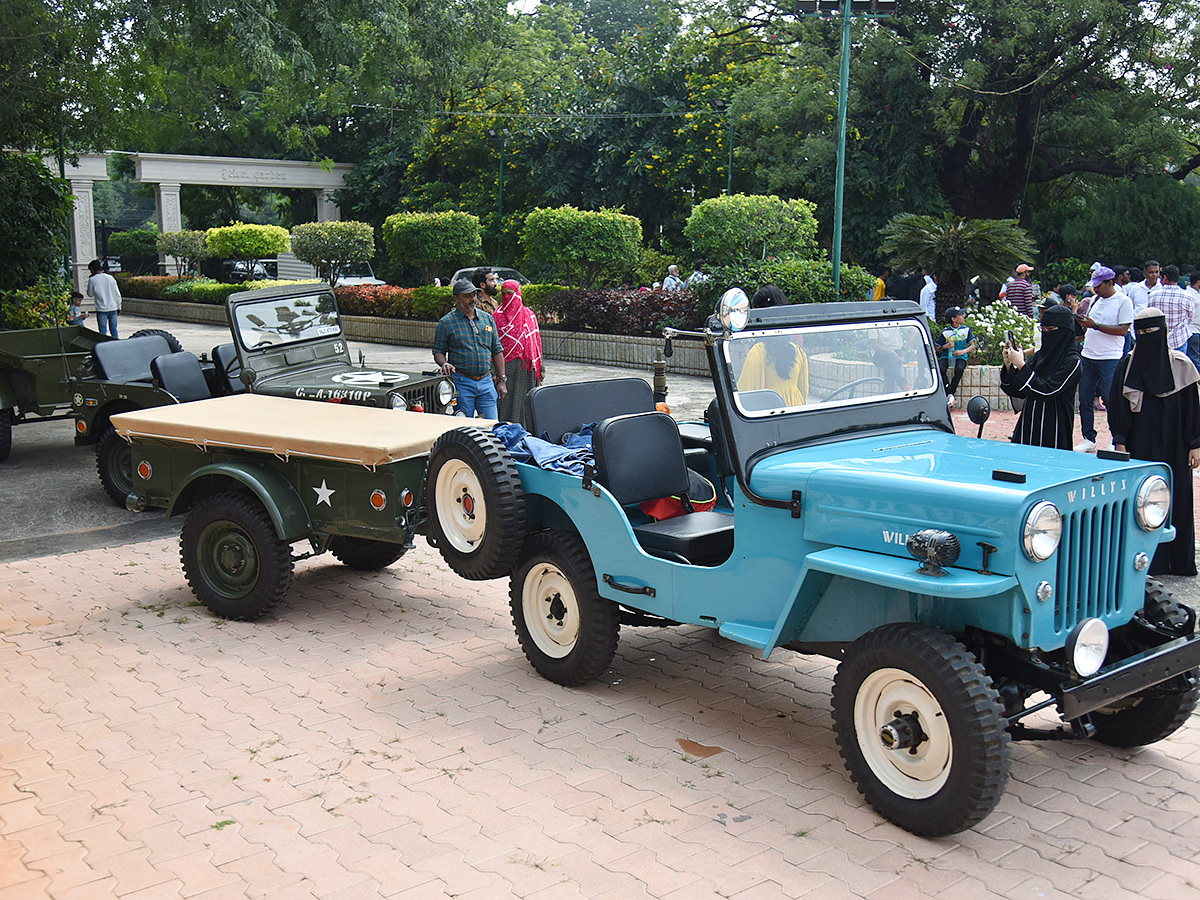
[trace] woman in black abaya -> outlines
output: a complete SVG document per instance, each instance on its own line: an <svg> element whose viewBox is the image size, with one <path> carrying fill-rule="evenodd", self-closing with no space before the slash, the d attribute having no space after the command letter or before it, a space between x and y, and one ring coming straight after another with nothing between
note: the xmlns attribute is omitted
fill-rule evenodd
<svg viewBox="0 0 1200 900"><path fill-rule="evenodd" d="M1018 418L1012 442L1068 450L1072 450L1075 414L1074 399L1081 372L1080 354L1076 344L1073 315L1069 307L1058 305L1044 310L1040 323L1042 341L1040 349L1026 362L1020 348L1005 348L1000 380L1002 390L1011 397L1024 399L1025 403Z"/></svg>
<svg viewBox="0 0 1200 900"><path fill-rule="evenodd" d="M1159 545L1148 574L1196 575L1194 532L1192 470L1200 466L1200 375L1185 354L1169 349L1165 315L1155 307L1149 307L1136 315L1134 325L1137 337L1134 349L1120 361L1107 402L1108 416L1116 450L1128 450L1132 457L1170 465L1173 485L1171 520L1177 533L1174 541Z"/></svg>

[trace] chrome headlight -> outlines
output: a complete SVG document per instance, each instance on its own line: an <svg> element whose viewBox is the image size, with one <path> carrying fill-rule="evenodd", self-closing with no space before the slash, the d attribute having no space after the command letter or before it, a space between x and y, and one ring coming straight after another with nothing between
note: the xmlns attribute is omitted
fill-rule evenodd
<svg viewBox="0 0 1200 900"><path fill-rule="evenodd" d="M1055 552L1061 539L1062 523L1061 514L1054 504L1047 501L1041 501L1032 508L1025 521L1023 531L1023 545L1026 555L1032 560L1043 561L1049 558Z"/></svg>
<svg viewBox="0 0 1200 900"><path fill-rule="evenodd" d="M392 410L408 410L408 404L402 394L394 393L389 395L389 405Z"/></svg>
<svg viewBox="0 0 1200 900"><path fill-rule="evenodd" d="M750 302L744 291L740 288L729 288L721 297L717 306L716 315L723 328L731 332L738 332L745 328L748 319L750 308Z"/></svg>
<svg viewBox="0 0 1200 900"><path fill-rule="evenodd" d="M1071 632L1066 642L1067 661L1072 670L1080 677L1089 677L1099 671L1103 664L1109 648L1109 629L1099 618L1088 618L1081 621Z"/></svg>
<svg viewBox="0 0 1200 900"><path fill-rule="evenodd" d="M1171 490L1165 479L1158 475L1151 475L1142 482L1137 491L1135 508L1138 522L1141 527L1148 531L1156 530L1164 525L1169 515L1171 502Z"/></svg>
<svg viewBox="0 0 1200 900"><path fill-rule="evenodd" d="M439 406L444 407L448 405L452 402L454 395L454 390L450 381L440 381L436 388L436 400Z"/></svg>

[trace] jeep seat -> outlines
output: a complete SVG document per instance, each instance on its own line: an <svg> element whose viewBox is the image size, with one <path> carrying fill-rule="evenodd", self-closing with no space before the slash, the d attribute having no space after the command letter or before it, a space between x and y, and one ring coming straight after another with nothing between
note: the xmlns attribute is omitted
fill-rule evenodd
<svg viewBox="0 0 1200 900"><path fill-rule="evenodd" d="M623 507L657 498L687 494L690 481L678 430L673 419L664 413L648 412L608 418L598 425L592 438L597 467L597 480L607 488ZM717 565L727 559L733 551L734 519L730 512L712 510L693 512L665 520L632 526L640 546L652 555L699 565Z"/></svg>
<svg viewBox="0 0 1200 900"><path fill-rule="evenodd" d="M212 396L198 359L193 353L181 351L158 356L151 361L150 367L154 377L162 388L182 403L202 399L207 399Z"/></svg>
<svg viewBox="0 0 1200 900"><path fill-rule="evenodd" d="M229 343L221 344L213 348L211 355L216 371L217 391L225 395L246 392L246 385L237 377L231 377L229 373L231 366L238 362L238 357L235 343Z"/></svg>
<svg viewBox="0 0 1200 900"><path fill-rule="evenodd" d="M540 438L544 433L551 443L561 443L565 434L578 431L584 425L627 414L653 411L655 407L652 388L644 379L632 377L591 382L540 386L531 390L526 398L530 433Z"/></svg>
<svg viewBox="0 0 1200 900"><path fill-rule="evenodd" d="M148 382L152 381L151 362L157 356L171 353L171 348L162 335L146 335L122 340L116 340L97 343L93 349L93 358L96 365L97 375L100 379L118 382Z"/></svg>

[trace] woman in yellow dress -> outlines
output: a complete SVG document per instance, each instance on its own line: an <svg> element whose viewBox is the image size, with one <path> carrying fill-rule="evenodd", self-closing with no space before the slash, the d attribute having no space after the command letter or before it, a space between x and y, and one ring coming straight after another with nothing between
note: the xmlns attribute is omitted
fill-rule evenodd
<svg viewBox="0 0 1200 900"><path fill-rule="evenodd" d="M773 390L781 396L786 407L806 405L809 389L809 370L808 359L801 346L790 337L781 336L754 343L746 357L737 384L739 392L762 390ZM757 291L751 301L752 308L787 305L786 295L777 285L765 285Z"/></svg>

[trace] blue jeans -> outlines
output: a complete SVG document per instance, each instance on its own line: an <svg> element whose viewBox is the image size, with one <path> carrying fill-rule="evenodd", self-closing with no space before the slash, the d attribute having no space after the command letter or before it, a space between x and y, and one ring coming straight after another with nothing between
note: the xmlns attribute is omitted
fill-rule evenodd
<svg viewBox="0 0 1200 900"><path fill-rule="evenodd" d="M1200 334L1194 333L1189 336L1189 338L1182 349L1200 373Z"/></svg>
<svg viewBox="0 0 1200 900"><path fill-rule="evenodd" d="M95 313L97 321L97 325L98 329L101 334L110 334L114 338L118 337L117 328L118 310L104 311L97 310Z"/></svg>
<svg viewBox="0 0 1200 900"><path fill-rule="evenodd" d="M477 381L454 372L452 378L458 393L455 409L468 417L474 417L477 413L485 418L496 419L498 414L497 404L498 400L496 388L490 375Z"/></svg>
<svg viewBox="0 0 1200 900"><path fill-rule="evenodd" d="M1097 436L1094 420L1093 400L1099 388L1099 395L1107 404L1114 376L1120 359L1091 359L1084 356L1081 361L1081 375L1079 385L1079 416L1083 438L1094 442Z"/></svg>

